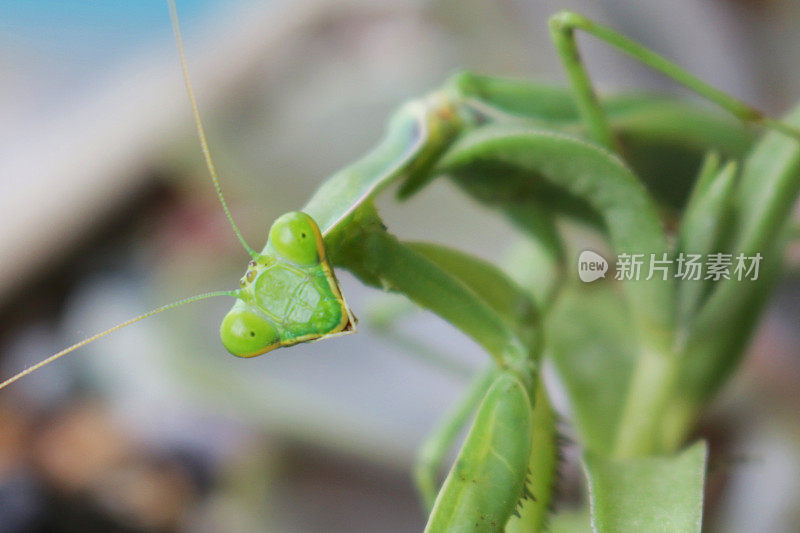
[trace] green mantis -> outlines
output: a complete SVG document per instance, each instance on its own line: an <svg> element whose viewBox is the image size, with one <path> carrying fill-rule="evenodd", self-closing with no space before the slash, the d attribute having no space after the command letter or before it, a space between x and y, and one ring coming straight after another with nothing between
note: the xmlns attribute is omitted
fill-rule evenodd
<svg viewBox="0 0 800 533"><path fill-rule="evenodd" d="M668 256L678 251L710 252L724 247L732 252L774 254L759 283L740 286L729 280L697 287L658 278L624 283L619 295L629 319L631 356L608 436L579 422L580 443L595 456L619 461L675 452L682 443L697 411L730 372L763 304L764 288L775 280L784 224L800 187L799 114L782 121L769 118L617 33L572 12L560 12L550 19L550 30L568 75L572 91L464 72L453 76L438 90L403 105L390 119L384 137L372 151L326 180L304 206L275 220L263 251L255 252L243 239L224 200L188 79L174 2L169 4L203 153L222 206L251 261L237 289L204 294L162 307L73 345L1 384L0 388L87 343L153 314L210 296L230 296L237 299L220 328L221 342L234 356L251 357L279 348L353 332L357 322L338 286L333 268L346 268L367 285L398 292L451 323L481 346L490 357L490 368L475 381L463 403L424 446L414 475L430 514L426 531L538 531L544 529L555 486L558 449L554 415L540 373L545 352L553 356L575 404L577 421L592 407L580 401L576 371L584 348L568 341L551 319L571 281L565 272L569 254L555 220L571 217L600 231L616 253ZM556 272L549 291L541 291L532 271L514 280L500 267L448 247L403 241L389 232L374 204L375 197L395 185L401 200L422 192L433 179L445 176L473 197L508 218L540 251ZM734 164L720 165L719 156L709 156L691 193L675 249L664 227L659 204L683 204L684 197L667 197L664 175L678 183L691 183L686 168L653 161L654 150L672 150L668 160L697 162L711 148L730 158L741 157L753 138L749 130L725 117L661 97L632 95L598 99L576 49L575 30L582 30L616 47L709 99L737 118L773 129L747 160L739 177ZM440 485L437 472L449 448L477 408L471 428L446 479ZM731 335L719 317L731 317L740 327ZM602 392L606 383L591 384Z"/></svg>

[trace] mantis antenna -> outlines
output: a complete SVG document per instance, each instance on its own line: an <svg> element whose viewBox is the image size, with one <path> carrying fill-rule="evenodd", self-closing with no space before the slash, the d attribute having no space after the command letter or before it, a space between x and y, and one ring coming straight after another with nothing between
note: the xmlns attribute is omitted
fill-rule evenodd
<svg viewBox="0 0 800 533"><path fill-rule="evenodd" d="M237 291L215 291L197 295L176 301L162 306L120 323L106 330L86 338L64 349L29 367L10 378L0 383L0 389L2 389L23 377L43 367L69 353L120 329L167 310L182 306L186 304L205 299L218 296L228 296L237 297Z"/></svg>
<svg viewBox="0 0 800 533"><path fill-rule="evenodd" d="M176 4L174 0L168 0L171 22L180 60L183 76L191 105L196 128L206 165L214 185L216 192L226 216L236 236L249 255L255 259L259 256L246 242L233 218L223 195L222 190L214 164L211 157L193 89L190 79L184 49L182 35L179 23Z"/></svg>
<svg viewBox="0 0 800 533"><path fill-rule="evenodd" d="M174 0L168 0L173 30L180 58L184 78L193 112L196 127L206 164L214 184L216 192L225 213L238 239L250 255L254 258L258 257L255 251L247 244L236 225L225 201L213 162L211 158L193 90L190 81L183 46L181 33L177 16L177 11ZM0 389L4 388L25 376L51 363L59 358L118 330L147 318L168 310L201 300L218 296L238 297L238 291L217 291L204 293L176 301L162 306L120 323L106 330L86 338L64 349L29 367L10 378L0 383Z"/></svg>

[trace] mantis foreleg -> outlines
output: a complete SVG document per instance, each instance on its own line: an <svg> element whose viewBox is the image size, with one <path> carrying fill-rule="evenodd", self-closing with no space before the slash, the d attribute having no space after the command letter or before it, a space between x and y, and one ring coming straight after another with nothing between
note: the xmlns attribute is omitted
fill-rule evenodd
<svg viewBox="0 0 800 533"><path fill-rule="evenodd" d="M511 374L503 373L495 379L484 398L466 440L437 497L425 530L429 533L457 531L501 532L524 496L528 465L533 437L531 401L524 385Z"/></svg>
<svg viewBox="0 0 800 533"><path fill-rule="evenodd" d="M550 403L544 383L540 380L534 393L534 407L532 413L533 438L528 466L528 477L526 481L527 497L520 502L517 515L510 518L505 528L506 533L522 533L542 531L546 523L548 514L551 510L558 475L559 459L559 439L556 428L556 415Z"/></svg>
<svg viewBox="0 0 800 533"><path fill-rule="evenodd" d="M497 365L502 368L511 368L521 376L530 376L535 370L529 357L529 350L526 340L517 329L507 323L497 311L461 280L389 234L372 208L363 205L356 214L348 230L348 239L339 242L338 248L330 253L334 263L347 268L368 284L400 292L422 307L431 310L470 336L490 354Z"/></svg>
<svg viewBox="0 0 800 533"><path fill-rule="evenodd" d="M477 376L469 386L463 397L445 415L436 428L425 440L418 451L414 469L414 480L424 504L428 512L432 508L439 490L440 483L438 475L440 469L450 448L484 396L497 375L496 369L492 367Z"/></svg>

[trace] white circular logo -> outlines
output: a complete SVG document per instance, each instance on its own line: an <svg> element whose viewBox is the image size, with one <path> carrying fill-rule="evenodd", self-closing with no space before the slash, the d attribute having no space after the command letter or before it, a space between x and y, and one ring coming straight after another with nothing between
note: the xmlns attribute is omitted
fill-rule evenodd
<svg viewBox="0 0 800 533"><path fill-rule="evenodd" d="M582 282L592 282L600 278L604 278L608 268L608 263L605 258L590 250L583 250L578 257L578 275Z"/></svg>

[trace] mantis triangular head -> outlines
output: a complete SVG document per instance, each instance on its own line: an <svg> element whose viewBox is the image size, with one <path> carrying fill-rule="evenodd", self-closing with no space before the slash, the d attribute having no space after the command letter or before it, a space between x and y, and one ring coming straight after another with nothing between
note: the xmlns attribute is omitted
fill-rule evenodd
<svg viewBox="0 0 800 533"><path fill-rule="evenodd" d="M221 340L230 353L240 357L253 357L277 348L348 333L355 332L356 322L340 290L332 268L327 259L321 233L315 221L308 214L290 211L273 222L265 249L251 261L247 271L240 281L237 301L222 322L220 330Z"/></svg>

